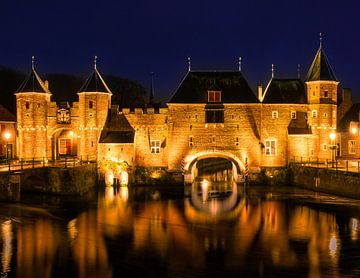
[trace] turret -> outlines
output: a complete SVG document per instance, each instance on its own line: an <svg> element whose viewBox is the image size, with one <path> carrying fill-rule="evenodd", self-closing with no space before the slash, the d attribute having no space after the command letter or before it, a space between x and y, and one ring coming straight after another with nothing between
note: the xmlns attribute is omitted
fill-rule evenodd
<svg viewBox="0 0 360 278"><path fill-rule="evenodd" d="M95 56L93 72L92 72L78 92L79 98L79 118L80 124L79 128L80 140L80 155L82 158L97 159L97 148L101 132L106 120L109 108L111 107L111 99L112 93L97 69L97 57Z"/></svg>
<svg viewBox="0 0 360 278"><path fill-rule="evenodd" d="M314 156L315 155L326 158L330 156L329 148L334 148L334 139L330 139L330 134L336 131L337 115L337 97L338 85L339 83L324 51L322 45L322 40L320 36L320 45L306 77L307 99L309 106L308 117L308 121L313 130L313 133L319 136L319 141L318 150L315 150Z"/></svg>
<svg viewBox="0 0 360 278"><path fill-rule="evenodd" d="M28 159L42 159L50 156L51 150L47 150L47 134L48 130L47 113L50 101L51 93L48 88L48 83L43 81L37 73L35 69L35 60L33 55L32 60L32 65L31 72L23 82L15 94L16 98L17 120L17 125L19 142L18 155L19 158Z"/></svg>

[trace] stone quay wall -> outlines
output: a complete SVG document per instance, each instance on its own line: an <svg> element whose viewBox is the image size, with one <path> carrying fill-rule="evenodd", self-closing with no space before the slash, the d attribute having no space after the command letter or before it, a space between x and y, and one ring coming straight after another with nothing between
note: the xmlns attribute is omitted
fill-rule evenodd
<svg viewBox="0 0 360 278"><path fill-rule="evenodd" d="M288 169L288 175L291 184L313 190L352 198L360 199L360 175L356 173L348 173L337 171L330 170L319 168L299 166L295 165L290 165Z"/></svg>

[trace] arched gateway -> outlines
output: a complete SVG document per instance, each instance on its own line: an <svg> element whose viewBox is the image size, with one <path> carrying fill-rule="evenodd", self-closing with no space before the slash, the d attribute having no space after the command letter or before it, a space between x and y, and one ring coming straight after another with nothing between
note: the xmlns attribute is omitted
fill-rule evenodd
<svg viewBox="0 0 360 278"><path fill-rule="evenodd" d="M187 155L184 159L184 179L185 183L191 183L194 181L195 175L194 171L197 163L199 161L206 158L223 158L229 160L232 164L232 176L236 182L240 181L242 177L241 172L245 167L243 162L235 155L231 153L226 152L210 151L197 152L199 153L191 154Z"/></svg>

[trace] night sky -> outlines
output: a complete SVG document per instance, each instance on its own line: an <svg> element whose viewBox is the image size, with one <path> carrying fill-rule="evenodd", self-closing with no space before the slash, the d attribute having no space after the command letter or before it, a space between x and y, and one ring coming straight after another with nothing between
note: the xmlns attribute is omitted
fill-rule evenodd
<svg viewBox="0 0 360 278"><path fill-rule="evenodd" d="M0 0L0 64L28 72L31 64L31 55L36 55L36 66L39 74L54 73L78 74L85 77L90 73L94 55L98 56L98 69L104 74L116 75L139 81L148 89L150 82L150 72L154 72L155 86L155 94L159 97L168 97L172 95L187 71L187 57L191 56L193 70L237 70L239 55L243 60L243 72L253 88L260 83L266 85L271 75L271 64L275 63L275 77L297 77L297 64L302 66L302 77L305 76L319 45L319 32L323 32L323 46L331 64L342 86L352 88L356 100L360 101L360 58L358 54L360 47L360 25L359 21L360 5L358 0L338 1L296 0L261 0L212 1L186 0L179 1L161 0L142 1L76 0L23 0Z"/></svg>

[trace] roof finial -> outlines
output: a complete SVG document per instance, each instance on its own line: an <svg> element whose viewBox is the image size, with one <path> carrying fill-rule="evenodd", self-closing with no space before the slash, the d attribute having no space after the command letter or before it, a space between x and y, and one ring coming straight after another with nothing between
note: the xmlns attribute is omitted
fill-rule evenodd
<svg viewBox="0 0 360 278"><path fill-rule="evenodd" d="M32 59L32 70L36 69L35 68L35 57L33 54Z"/></svg>
<svg viewBox="0 0 360 278"><path fill-rule="evenodd" d="M151 84L150 89L149 100L149 104L152 106L154 102L154 72L151 72Z"/></svg>
<svg viewBox="0 0 360 278"><path fill-rule="evenodd" d="M274 78L274 64L272 64L272 70L271 68L272 72L272 78Z"/></svg>
<svg viewBox="0 0 360 278"><path fill-rule="evenodd" d="M239 72L243 71L242 70L242 57L239 57Z"/></svg>
<svg viewBox="0 0 360 278"><path fill-rule="evenodd" d="M301 67L299 63L297 66L298 79L302 78L301 77Z"/></svg>
<svg viewBox="0 0 360 278"><path fill-rule="evenodd" d="M188 59L188 71L191 71L191 57L186 58Z"/></svg>
<svg viewBox="0 0 360 278"><path fill-rule="evenodd" d="M94 59L94 68L96 71L97 67L97 58L98 58L95 54Z"/></svg>
<svg viewBox="0 0 360 278"><path fill-rule="evenodd" d="M319 33L320 49L321 47L322 49L322 32Z"/></svg>

